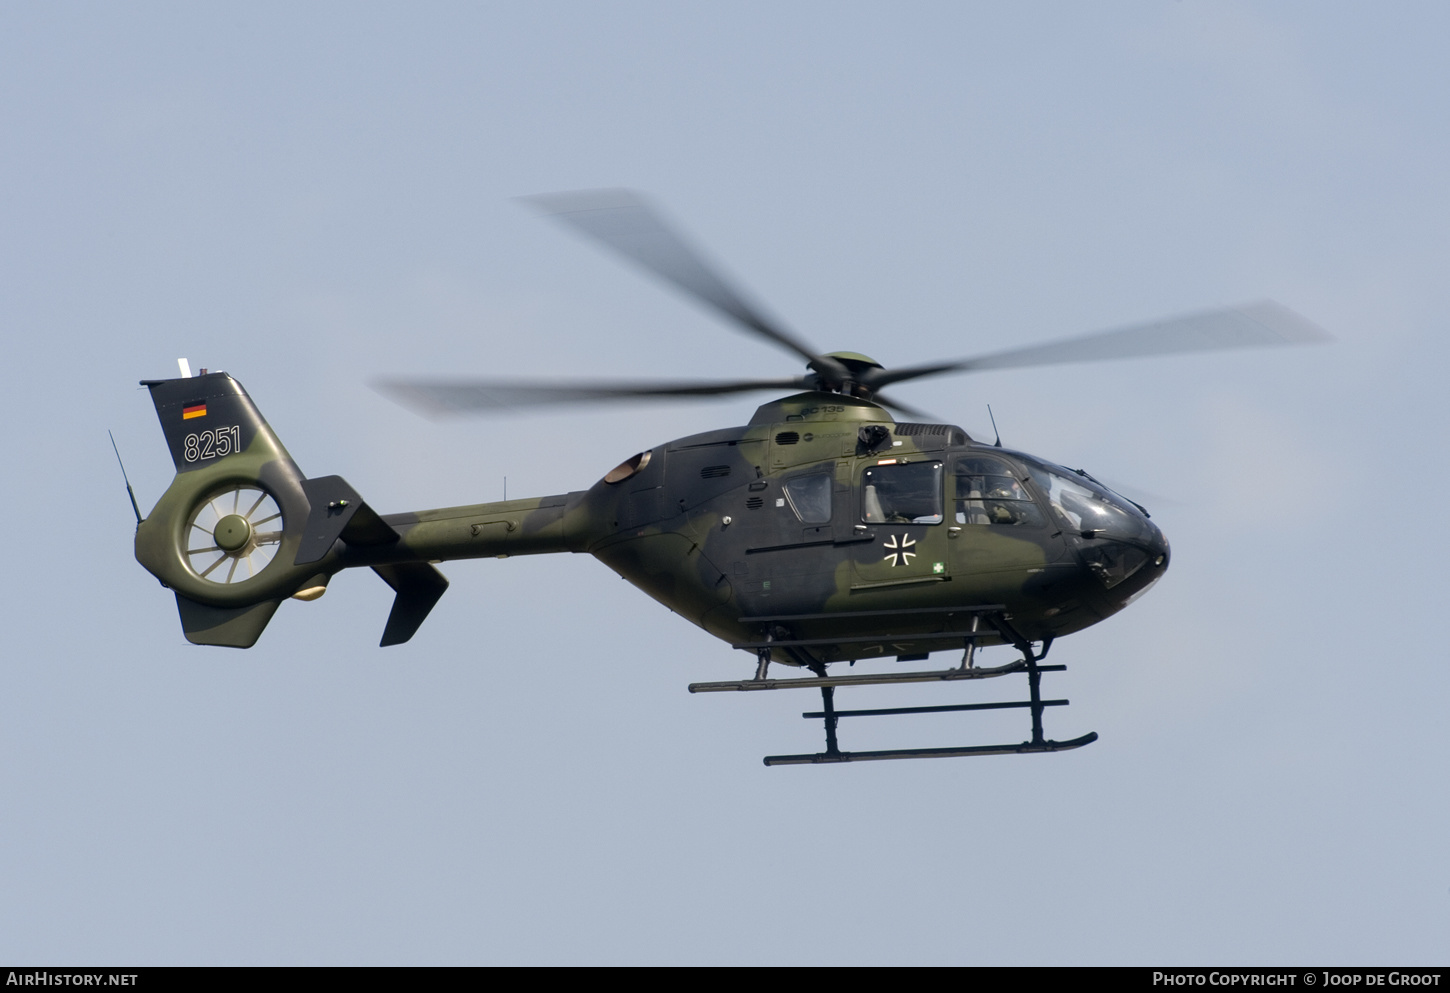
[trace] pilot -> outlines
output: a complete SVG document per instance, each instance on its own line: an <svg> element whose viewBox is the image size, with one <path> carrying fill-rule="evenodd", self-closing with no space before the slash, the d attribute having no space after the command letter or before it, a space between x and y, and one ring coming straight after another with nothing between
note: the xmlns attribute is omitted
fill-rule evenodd
<svg viewBox="0 0 1450 993"><path fill-rule="evenodd" d="M992 524L1009 525L1020 523L1020 518L1011 502L1021 499L1021 493L1014 480L1009 477L998 477L993 480L994 485L986 494L988 514Z"/></svg>

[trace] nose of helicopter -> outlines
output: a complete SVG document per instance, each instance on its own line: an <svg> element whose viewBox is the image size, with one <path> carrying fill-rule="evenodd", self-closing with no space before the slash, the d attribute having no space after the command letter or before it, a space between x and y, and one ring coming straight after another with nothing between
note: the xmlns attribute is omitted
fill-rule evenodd
<svg viewBox="0 0 1450 993"><path fill-rule="evenodd" d="M1155 523L1152 527L1152 535L1149 541L1151 564L1159 570L1166 569L1171 556L1170 545L1166 536Z"/></svg>
<svg viewBox="0 0 1450 993"><path fill-rule="evenodd" d="M1166 569L1170 556L1170 544L1160 527L1137 505L1115 495L1107 495L1100 507L1096 519L1109 526L1099 529L1084 529L1081 533L1083 541L1078 545L1080 560L1086 571L1094 577L1111 599L1118 603L1118 609L1134 601L1156 583Z"/></svg>
<svg viewBox="0 0 1450 993"><path fill-rule="evenodd" d="M1121 605L1125 607L1138 599L1157 583L1167 568L1171 555L1169 542L1161 529L1151 522L1147 522L1149 531L1141 537L1147 550L1147 558L1143 565L1124 583L1121 591L1126 595Z"/></svg>

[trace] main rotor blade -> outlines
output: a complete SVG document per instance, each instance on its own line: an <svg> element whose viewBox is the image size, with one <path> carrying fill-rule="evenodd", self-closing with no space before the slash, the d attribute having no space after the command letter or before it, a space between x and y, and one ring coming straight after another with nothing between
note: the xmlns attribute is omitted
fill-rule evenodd
<svg viewBox="0 0 1450 993"><path fill-rule="evenodd" d="M947 373L1045 365L1251 347L1316 343L1332 340L1328 334L1308 320L1273 301L1262 301L1237 307L1212 310L955 361L884 370L870 370L863 378L873 389L917 378Z"/></svg>
<svg viewBox="0 0 1450 993"><path fill-rule="evenodd" d="M428 417L485 412L504 412L517 407L603 402L633 401L690 397L703 398L764 390L812 389L813 385L805 376L789 379L725 381L630 382L624 381L496 381L465 379L392 379L375 382L374 389L400 404Z"/></svg>
<svg viewBox="0 0 1450 993"><path fill-rule="evenodd" d="M923 422L934 422L938 419L918 408L911 407L892 398L888 398L877 392L872 398L873 402L891 409Z"/></svg>
<svg viewBox="0 0 1450 993"><path fill-rule="evenodd" d="M531 196L521 198L568 226L619 253L651 273L710 306L757 335L781 345L807 360L817 370L842 379L846 371L834 360L817 353L804 342L761 314L758 308L747 303L740 292L727 284L704 260L702 255L677 234L637 195L627 190L590 190Z"/></svg>

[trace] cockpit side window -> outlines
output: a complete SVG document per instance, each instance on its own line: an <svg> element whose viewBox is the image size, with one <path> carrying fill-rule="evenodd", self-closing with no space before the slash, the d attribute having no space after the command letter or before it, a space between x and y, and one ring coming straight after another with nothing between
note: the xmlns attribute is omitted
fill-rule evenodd
<svg viewBox="0 0 1450 993"><path fill-rule="evenodd" d="M862 519L868 523L940 524L943 519L942 504L943 462L919 462L909 464L879 465L866 469L862 476Z"/></svg>
<svg viewBox="0 0 1450 993"><path fill-rule="evenodd" d="M1043 526L1045 521L1040 510L1026 489L1014 474L1013 468L1003 460L990 457L973 456L957 459L954 468L956 483L955 519L958 524L1012 526Z"/></svg>
<svg viewBox="0 0 1450 993"><path fill-rule="evenodd" d="M804 524L825 524L830 522L832 517L832 499L833 475L816 473L784 481L783 488L792 509Z"/></svg>

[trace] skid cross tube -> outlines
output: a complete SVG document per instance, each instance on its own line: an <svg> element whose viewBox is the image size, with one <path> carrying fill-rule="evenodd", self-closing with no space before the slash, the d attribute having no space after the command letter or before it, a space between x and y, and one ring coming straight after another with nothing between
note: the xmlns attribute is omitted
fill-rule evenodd
<svg viewBox="0 0 1450 993"><path fill-rule="evenodd" d="M1016 630L1004 614L987 614L987 619L999 632L1004 639L1009 641L1022 652L1024 662L1027 668L1031 701L1032 733L1032 744L1039 745L1044 743L1042 720L1043 707L1040 694L1040 675L1043 668L1036 664L1048 654L1053 640L1050 636L1043 641L1041 653L1034 652L1031 643Z"/></svg>
<svg viewBox="0 0 1450 993"><path fill-rule="evenodd" d="M830 686L824 686L820 689L823 700L824 711L820 715L824 720L826 740L826 754L835 755L840 755L837 740L838 715L834 712L834 698L835 688Z"/></svg>

